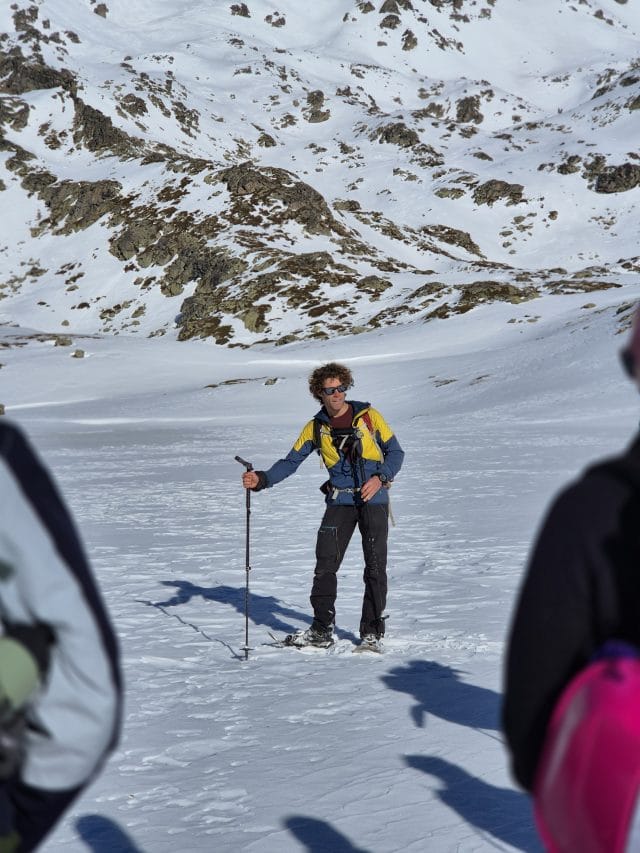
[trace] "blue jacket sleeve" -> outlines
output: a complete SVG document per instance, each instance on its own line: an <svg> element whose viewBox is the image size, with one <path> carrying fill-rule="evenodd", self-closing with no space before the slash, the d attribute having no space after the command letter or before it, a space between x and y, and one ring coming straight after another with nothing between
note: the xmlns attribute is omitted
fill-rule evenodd
<svg viewBox="0 0 640 853"><path fill-rule="evenodd" d="M404 453L395 435L379 411L375 409L371 408L369 414L372 424L379 438L383 459L379 466L379 473L384 474L390 481L394 479L400 470L404 459Z"/></svg>
<svg viewBox="0 0 640 853"><path fill-rule="evenodd" d="M381 447L384 457L384 461L380 466L380 472L384 474L390 481L395 479L402 465L405 455L395 435L392 435L390 439L382 444Z"/></svg>
<svg viewBox="0 0 640 853"><path fill-rule="evenodd" d="M292 448L285 457L280 459L264 472L266 483L266 487L270 487L280 482L293 474L314 449L313 434L313 419L306 424Z"/></svg>

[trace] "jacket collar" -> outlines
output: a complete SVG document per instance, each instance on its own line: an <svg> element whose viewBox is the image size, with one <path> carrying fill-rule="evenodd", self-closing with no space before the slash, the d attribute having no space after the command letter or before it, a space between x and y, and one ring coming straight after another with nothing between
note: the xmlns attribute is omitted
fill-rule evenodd
<svg viewBox="0 0 640 853"><path fill-rule="evenodd" d="M352 406L354 419L366 410L370 408L370 403L351 400L345 400L346 403ZM323 423L328 424L330 420L329 416L325 408L323 407L315 414L314 419L321 421Z"/></svg>

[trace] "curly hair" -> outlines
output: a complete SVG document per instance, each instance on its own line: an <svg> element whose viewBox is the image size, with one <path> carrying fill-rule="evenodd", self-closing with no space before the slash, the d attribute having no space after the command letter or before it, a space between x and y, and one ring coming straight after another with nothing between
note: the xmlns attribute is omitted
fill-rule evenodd
<svg viewBox="0 0 640 853"><path fill-rule="evenodd" d="M354 383L352 374L349 368L339 363L330 362L315 369L309 376L309 388L310 392L315 399L322 402L323 398L321 391L325 384L326 380L333 378L339 379L341 384L348 388L352 387Z"/></svg>

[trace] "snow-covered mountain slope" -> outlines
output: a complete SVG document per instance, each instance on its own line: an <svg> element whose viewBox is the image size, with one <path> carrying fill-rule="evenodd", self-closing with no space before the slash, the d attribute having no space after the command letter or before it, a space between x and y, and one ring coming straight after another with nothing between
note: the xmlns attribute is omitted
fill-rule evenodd
<svg viewBox="0 0 640 853"><path fill-rule="evenodd" d="M533 301L540 297L639 285L637 200L640 160L635 141L640 105L640 9L622 0L452 0L326 0L317 4L249 0L243 2L19 0L0 9L0 200L3 212L0 241L0 320L60 334L124 332L206 338L235 345L326 337L469 311L480 303Z"/></svg>

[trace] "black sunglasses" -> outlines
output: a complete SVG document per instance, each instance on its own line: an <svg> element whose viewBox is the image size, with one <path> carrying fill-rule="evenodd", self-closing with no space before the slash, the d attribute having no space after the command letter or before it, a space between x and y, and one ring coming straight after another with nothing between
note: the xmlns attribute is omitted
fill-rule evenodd
<svg viewBox="0 0 640 853"><path fill-rule="evenodd" d="M348 389L347 385L340 385L335 387L325 387L321 389L322 393L325 395L330 396L337 392L338 393L345 393Z"/></svg>

